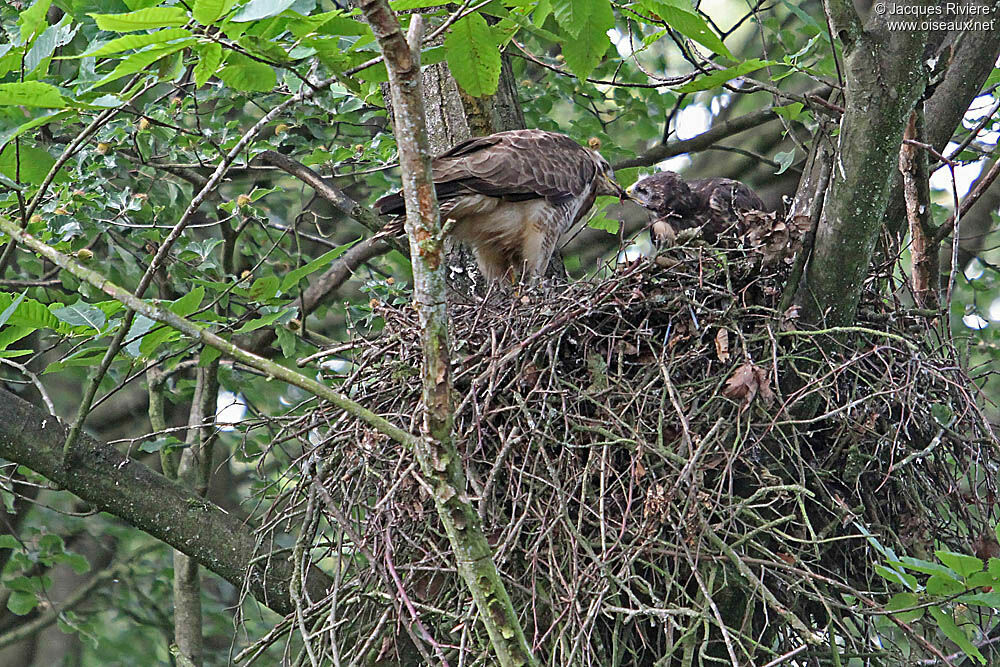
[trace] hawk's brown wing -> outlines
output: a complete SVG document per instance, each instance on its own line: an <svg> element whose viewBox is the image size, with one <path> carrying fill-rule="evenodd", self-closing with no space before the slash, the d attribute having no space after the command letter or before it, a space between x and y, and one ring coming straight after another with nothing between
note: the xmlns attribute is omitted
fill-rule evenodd
<svg viewBox="0 0 1000 667"><path fill-rule="evenodd" d="M688 181L689 186L698 196L701 201L701 206L709 210L718 217L729 218L734 212L757 211L767 211L765 204L753 190L741 182L736 180L725 178L707 178Z"/></svg>
<svg viewBox="0 0 1000 667"><path fill-rule="evenodd" d="M556 206L587 194L597 174L597 166L592 153L563 134L531 129L502 132L462 142L433 160L432 169L437 197L441 200L474 193L514 202L543 197ZM404 209L402 194L397 192L378 199L376 206L381 214L401 214Z"/></svg>

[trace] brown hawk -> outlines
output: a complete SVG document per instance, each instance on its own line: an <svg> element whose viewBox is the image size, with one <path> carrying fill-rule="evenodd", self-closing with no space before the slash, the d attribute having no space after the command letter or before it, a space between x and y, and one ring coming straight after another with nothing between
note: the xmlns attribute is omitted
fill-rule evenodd
<svg viewBox="0 0 1000 667"><path fill-rule="evenodd" d="M726 178L709 178L686 181L674 172L664 171L642 179L629 188L628 193L633 200L656 214L658 221L666 221L675 231L699 226L706 240L713 242L722 234L740 222L744 214L750 211L767 211L765 204L753 190L741 182Z"/></svg>
<svg viewBox="0 0 1000 667"><path fill-rule="evenodd" d="M614 179L613 169L598 152L582 146L566 135L534 129L501 132L464 141L432 160L432 172L443 224L459 239L472 247L484 276L489 280L498 280L514 269L532 278L543 275L560 236L589 211L598 195L626 196ZM405 207L402 192L396 192L381 198L375 203L379 213L398 216L386 229L400 233Z"/></svg>

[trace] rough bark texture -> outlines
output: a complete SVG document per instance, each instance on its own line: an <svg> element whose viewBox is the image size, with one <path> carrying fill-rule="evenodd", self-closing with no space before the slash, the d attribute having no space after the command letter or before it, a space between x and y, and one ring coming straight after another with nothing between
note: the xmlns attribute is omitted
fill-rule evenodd
<svg viewBox="0 0 1000 667"><path fill-rule="evenodd" d="M975 98L978 94L1000 55L1000 31L983 31L951 33L945 37L944 46L938 57L946 59L947 69L931 95L924 101L925 133L926 141L939 151L943 151ZM900 177L895 174L891 199L885 215L886 226L893 232L900 233L906 226L905 208ZM995 0L975 0L971 4L997 7Z"/></svg>
<svg viewBox="0 0 1000 667"><path fill-rule="evenodd" d="M934 239L935 230L932 221L928 174L927 152L913 143L905 143L900 147L899 168L902 175L904 197L911 238L912 269L911 274L912 287L917 305L923 308L937 308L939 287L938 244ZM903 138L923 143L924 135L923 115L918 109L912 113Z"/></svg>
<svg viewBox="0 0 1000 667"><path fill-rule="evenodd" d="M399 25L386 0L360 0L355 2L371 27L386 61L392 95L394 120L407 213L406 230L409 237L414 280L414 304L420 320L423 357L422 436L414 445L414 452L427 482L431 485L434 502L456 558L456 568L468 587L501 665L535 664L531 651L498 572L478 514L468 494L462 459L452 438L452 409L443 236L430 165L430 146L427 134L419 59L420 17L411 17L410 44L404 38Z"/></svg>
<svg viewBox="0 0 1000 667"><path fill-rule="evenodd" d="M897 169L898 151L909 115L924 89L926 78L922 55L927 38L926 32L890 31L879 16L862 30L850 3L836 2L829 5L830 16L844 45L845 110L840 123L839 150L832 167L831 182L803 283L796 297L803 321L816 325L834 326L852 322L863 283L868 274L874 247L881 229L890 191Z"/></svg>
<svg viewBox="0 0 1000 667"><path fill-rule="evenodd" d="M10 393L0 390L0 457L27 467L101 510L116 516L192 557L199 563L239 588L245 583L256 599L280 614L292 612L288 584L292 569L285 559L262 560L250 566L258 551L253 529L242 520L108 446L82 433L77 444L79 455L71 464L62 462L62 446L69 430L66 425ZM322 571L314 570L308 581L309 593L319 600L332 583Z"/></svg>

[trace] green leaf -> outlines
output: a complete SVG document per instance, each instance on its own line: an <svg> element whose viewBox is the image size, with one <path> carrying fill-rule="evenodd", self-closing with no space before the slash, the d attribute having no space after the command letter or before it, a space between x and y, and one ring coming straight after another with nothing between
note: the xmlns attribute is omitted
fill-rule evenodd
<svg viewBox="0 0 1000 667"><path fill-rule="evenodd" d="M281 309L245 323L245 324L234 333L247 333L263 327L268 326L283 318L290 320L298 310L294 308Z"/></svg>
<svg viewBox="0 0 1000 667"><path fill-rule="evenodd" d="M608 36L603 32L583 33L578 39L566 39L562 46L562 54L568 67L579 79L584 80L589 76L601 61L610 43Z"/></svg>
<svg viewBox="0 0 1000 667"><path fill-rule="evenodd" d="M8 324L33 327L37 329L44 328L54 329L59 327L59 321L49 310L47 306L36 300L28 298L24 299L10 318ZM7 304L12 295L0 294L0 304Z"/></svg>
<svg viewBox="0 0 1000 667"><path fill-rule="evenodd" d="M877 563L874 567L876 573L880 576L891 582L900 584L911 590L918 590L918 582L914 576L896 569L890 568Z"/></svg>
<svg viewBox="0 0 1000 667"><path fill-rule="evenodd" d="M106 316L104 312L97 308L82 301L80 301L74 304L52 310L52 314L60 320L72 326L82 326L92 328L99 332L106 322Z"/></svg>
<svg viewBox="0 0 1000 667"><path fill-rule="evenodd" d="M22 145L18 152L15 145L11 142L0 154L0 173L13 181L35 185L41 184L55 163L55 159L45 151L37 148ZM65 182L67 177L61 173L56 182Z"/></svg>
<svg viewBox="0 0 1000 667"><path fill-rule="evenodd" d="M0 106L20 106L61 109L69 106L67 101L56 87L50 84L34 81L29 82L9 83L0 84Z"/></svg>
<svg viewBox="0 0 1000 667"><path fill-rule="evenodd" d="M286 358L291 358L295 356L295 350L298 339L291 331L283 327L276 328L276 335L283 354Z"/></svg>
<svg viewBox="0 0 1000 667"><path fill-rule="evenodd" d="M233 7L237 0L195 0L192 14L195 20L204 25L208 25L215 22Z"/></svg>
<svg viewBox="0 0 1000 667"><path fill-rule="evenodd" d="M957 573L961 577L965 578L984 569L984 564L983 560L977 557L945 550L939 550L934 553L940 561L946 566Z"/></svg>
<svg viewBox="0 0 1000 667"><path fill-rule="evenodd" d="M72 110L55 110L44 112L32 119L14 128L4 131L0 131L0 146L6 145L14 139L36 128L62 119L74 113Z"/></svg>
<svg viewBox="0 0 1000 667"><path fill-rule="evenodd" d="M886 610L893 611L901 609L906 609L917 606L920 602L916 594L909 592L895 594L889 601L886 606ZM925 608L922 608L892 615L902 622L909 623L918 620L924 615Z"/></svg>
<svg viewBox="0 0 1000 667"><path fill-rule="evenodd" d="M977 593L965 595L956 598L956 602L958 602L970 605L989 607L990 608L1000 610L1000 591L995 590L988 593Z"/></svg>
<svg viewBox="0 0 1000 667"><path fill-rule="evenodd" d="M965 654L974 658L981 664L986 664L986 660L982 655L979 650L969 639L963 630L959 628L950 614L945 612L939 607L935 606L931 606L929 610L942 632L964 652Z"/></svg>
<svg viewBox="0 0 1000 667"><path fill-rule="evenodd" d="M290 288L294 287L302 278L326 266L342 254L358 241L356 240L331 250L303 266L296 269L288 273L282 281L280 289L283 292L288 292Z"/></svg>
<svg viewBox="0 0 1000 667"><path fill-rule="evenodd" d="M8 600L7 607L10 612L16 615L23 616L31 612L38 604L37 596L33 593L22 591L13 591Z"/></svg>
<svg viewBox="0 0 1000 667"><path fill-rule="evenodd" d="M194 68L194 75L197 88L203 86L212 76L216 75L222 60L222 48L220 44L214 42L207 44L200 44L195 47L195 52L199 55Z"/></svg>
<svg viewBox="0 0 1000 667"><path fill-rule="evenodd" d="M20 305L26 296L27 290L19 295L16 299L12 301L10 305L6 307L2 313L0 313L0 327L4 326Z"/></svg>
<svg viewBox="0 0 1000 667"><path fill-rule="evenodd" d="M152 7L132 12L120 14L90 14L101 30L117 32L129 32L141 30L184 26L190 18L182 7Z"/></svg>
<svg viewBox="0 0 1000 667"><path fill-rule="evenodd" d="M456 22L447 36L444 43L448 65L456 81L471 97L482 97L496 92L501 68L501 57L495 37L490 27L479 13L473 13Z"/></svg>
<svg viewBox="0 0 1000 667"><path fill-rule="evenodd" d="M894 564L902 566L908 569L926 574L943 576L958 581L956 573L952 570L940 564L912 557L905 556L898 559L900 560Z"/></svg>
<svg viewBox="0 0 1000 667"><path fill-rule="evenodd" d="M277 276L271 275L256 279L250 288L249 293L251 298L256 301L266 301L275 297L280 284L280 280Z"/></svg>
<svg viewBox="0 0 1000 667"><path fill-rule="evenodd" d="M184 442L173 436L168 435L151 441L149 440L144 441L139 447L140 451L151 453L158 452L165 448L170 449L177 449L186 446Z"/></svg>
<svg viewBox="0 0 1000 667"><path fill-rule="evenodd" d="M726 82L762 68L773 63L757 59L751 59L733 67L717 71L673 89L679 93L691 93L714 88Z"/></svg>
<svg viewBox="0 0 1000 667"><path fill-rule="evenodd" d="M238 13L229 20L234 23L255 21L275 16L292 6L296 0L252 0L236 12Z"/></svg>
<svg viewBox="0 0 1000 667"><path fill-rule="evenodd" d="M690 4L678 1L640 0L640 5L648 12L658 15L668 26L694 41L706 47L715 53L731 60L736 59L717 34L711 30L704 18L695 12Z"/></svg>
<svg viewBox="0 0 1000 667"><path fill-rule="evenodd" d="M116 38L93 50L84 53L73 58L92 57L100 57L129 50L135 50L156 44L165 44L169 41L180 38L189 37L193 34L188 30L180 28L171 28L146 34L128 35Z"/></svg>
<svg viewBox="0 0 1000 667"><path fill-rule="evenodd" d="M227 65L218 72L218 77L234 89L247 92L268 92L273 89L277 81L274 69L270 66L253 60L239 53L234 53L228 58Z"/></svg>
<svg viewBox="0 0 1000 667"><path fill-rule="evenodd" d="M572 37L582 37L588 41L593 41L593 37L588 37L587 33L597 30L604 32L614 26L614 17L610 0L553 0L552 5L556 20L565 33Z"/></svg>
<svg viewBox="0 0 1000 667"><path fill-rule="evenodd" d="M20 31L21 43L28 44L41 28L48 25L47 18L47 13L50 7L52 0L35 0L29 7L20 13L18 23L21 29Z"/></svg>
<svg viewBox="0 0 1000 667"><path fill-rule="evenodd" d="M125 340L129 341L125 348L126 352L135 359L141 356L141 345L146 334L150 332L157 324L157 322L141 314L137 314L130 328Z"/></svg>
<svg viewBox="0 0 1000 667"><path fill-rule="evenodd" d="M207 367L210 364L216 359L221 356L221 351L216 348L205 346L202 350L199 355L198 367L203 368Z"/></svg>
<svg viewBox="0 0 1000 667"><path fill-rule="evenodd" d="M118 79L144 70L158 61L172 54L193 44L196 41L192 38L177 43L162 47L154 48L129 55L125 60L121 61L111 73L95 83L91 85L91 89L98 88Z"/></svg>
<svg viewBox="0 0 1000 667"><path fill-rule="evenodd" d="M182 297L178 299L169 305L169 310L182 317L187 317L197 311L204 297L205 291L204 287L198 286Z"/></svg>
<svg viewBox="0 0 1000 667"><path fill-rule="evenodd" d="M775 173L778 174L784 173L793 164L795 157L795 152L794 148L792 150L788 151L779 152L774 155L774 160L778 163L779 167Z"/></svg>
<svg viewBox="0 0 1000 667"><path fill-rule="evenodd" d="M938 596L948 596L957 594L966 590L966 587L961 583L950 577L939 575L933 575L926 581L926 590L928 594Z"/></svg>

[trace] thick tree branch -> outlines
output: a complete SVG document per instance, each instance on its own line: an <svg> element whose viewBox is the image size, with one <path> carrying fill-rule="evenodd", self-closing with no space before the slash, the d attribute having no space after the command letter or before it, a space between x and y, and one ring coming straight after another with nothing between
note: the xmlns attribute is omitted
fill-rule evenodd
<svg viewBox="0 0 1000 667"><path fill-rule="evenodd" d="M62 461L62 447L68 432L66 425L12 394L0 389L0 457L27 467L101 510L116 516L185 553L238 588L248 580L249 591L259 601L280 614L290 614L289 581L293 570L285 559L260 559L253 529L246 522L122 454L114 447L100 443L83 433L78 437L77 450L81 455L70 463ZM332 583L324 573L315 569L308 581L311 595L320 600Z"/></svg>
<svg viewBox="0 0 1000 667"><path fill-rule="evenodd" d="M917 305L922 308L936 309L938 304L939 277L938 252L939 243L935 239L935 231L932 220L928 173L928 161L926 152L913 143L905 141L900 148L899 167L903 180L903 189L911 238L912 271L911 276L913 290ZM924 126L922 109L913 110L903 138L919 142L924 140Z"/></svg>
<svg viewBox="0 0 1000 667"><path fill-rule="evenodd" d="M846 51L844 63L845 99L830 187L803 283L796 297L803 321L817 326L836 326L850 323L854 317L886 209L890 188L896 178L898 151L909 115L925 88L927 76L922 56L927 39L927 32L891 30L877 17Z"/></svg>
<svg viewBox="0 0 1000 667"><path fill-rule="evenodd" d="M355 220L374 233L380 232L384 223L374 212L352 200L339 189L307 166L274 150L267 150L257 156L258 160L277 167L302 181L314 189L318 195L349 217Z"/></svg>
<svg viewBox="0 0 1000 667"><path fill-rule="evenodd" d="M386 63L392 95L395 133L399 149L401 173L407 213L406 224L414 276L414 303L420 320L423 355L422 437L413 448L424 476L433 488L435 506L449 538L459 572L472 595L501 666L536 664L493 559L492 551L482 529L482 522L468 494L462 459L452 438L452 406L445 275L445 247L432 175L424 109L419 56L422 16L411 15L409 43L404 38L397 20L386 0L355 0L380 45Z"/></svg>

